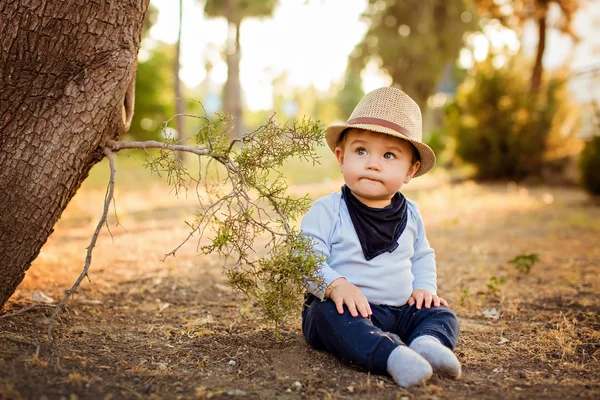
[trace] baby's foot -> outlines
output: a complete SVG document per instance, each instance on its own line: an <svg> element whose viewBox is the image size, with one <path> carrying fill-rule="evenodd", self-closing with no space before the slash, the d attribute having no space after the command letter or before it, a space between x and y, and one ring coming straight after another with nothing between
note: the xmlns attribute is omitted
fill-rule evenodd
<svg viewBox="0 0 600 400"><path fill-rule="evenodd" d="M403 387L407 387L418 384L430 378L433 372L431 367L427 360L406 346L397 346L391 353L387 361L387 370L397 384Z"/></svg>
<svg viewBox="0 0 600 400"><path fill-rule="evenodd" d="M461 375L461 366L459 361L453 352L439 341L435 336L424 335L418 337L411 343L409 347L426 359L431 364L433 371L442 375L456 379Z"/></svg>

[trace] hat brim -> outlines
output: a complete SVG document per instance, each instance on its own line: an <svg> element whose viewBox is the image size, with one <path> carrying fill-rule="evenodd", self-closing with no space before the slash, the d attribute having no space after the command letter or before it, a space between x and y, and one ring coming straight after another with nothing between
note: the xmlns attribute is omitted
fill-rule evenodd
<svg viewBox="0 0 600 400"><path fill-rule="evenodd" d="M345 129L352 128L358 128L380 133L387 134L407 141L414 145L419 153L421 160L420 159L421 164L419 169L414 176L415 177L423 175L429 171L435 166L436 158L434 151L427 145L419 141L410 138L392 129L383 126L368 124L335 124L328 127L325 132L326 141L331 151L335 153L335 149L339 140L341 134Z"/></svg>

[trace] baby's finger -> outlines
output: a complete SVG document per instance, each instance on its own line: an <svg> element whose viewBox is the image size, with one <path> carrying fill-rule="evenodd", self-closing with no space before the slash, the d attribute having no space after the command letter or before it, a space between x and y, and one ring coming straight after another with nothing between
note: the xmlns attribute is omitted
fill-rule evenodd
<svg viewBox="0 0 600 400"><path fill-rule="evenodd" d="M357 317L358 315L357 309L354 300L350 298L345 301L350 313L353 317Z"/></svg>
<svg viewBox="0 0 600 400"><path fill-rule="evenodd" d="M357 309L360 314L363 318L367 318L369 315L367 309L367 308L364 303L358 303L357 305Z"/></svg>
<svg viewBox="0 0 600 400"><path fill-rule="evenodd" d="M436 295L434 295L433 298L433 303L434 307L439 307L440 305L440 298Z"/></svg>
<svg viewBox="0 0 600 400"><path fill-rule="evenodd" d="M408 305L411 306L414 304L415 304L415 300L413 296L411 296L408 300Z"/></svg>
<svg viewBox="0 0 600 400"><path fill-rule="evenodd" d="M420 310L422 306L424 300L423 295L422 293L417 293L416 297L415 295L416 304L416 308Z"/></svg>
<svg viewBox="0 0 600 400"><path fill-rule="evenodd" d="M440 298L440 303L445 306L448 307L449 307L449 306L446 300L442 298Z"/></svg>
<svg viewBox="0 0 600 400"><path fill-rule="evenodd" d="M370 303L367 302L367 304L366 302L367 306L368 316L371 316L372 314L372 309L371 311Z"/></svg>
<svg viewBox="0 0 600 400"><path fill-rule="evenodd" d="M343 314L344 313L343 304L344 304L343 299L338 299L340 300L335 300L335 303L337 311L339 314Z"/></svg>
<svg viewBox="0 0 600 400"><path fill-rule="evenodd" d="M433 297L431 293L427 293L425 296L424 303L426 309L430 308L432 303Z"/></svg>

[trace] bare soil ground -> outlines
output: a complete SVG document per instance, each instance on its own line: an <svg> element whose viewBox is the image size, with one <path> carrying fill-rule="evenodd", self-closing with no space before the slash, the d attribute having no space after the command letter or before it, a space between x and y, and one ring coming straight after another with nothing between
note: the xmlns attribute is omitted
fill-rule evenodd
<svg viewBox="0 0 600 400"><path fill-rule="evenodd" d="M203 399L207 398L428 399L545 399L600 398L600 210L578 189L538 187L530 188L510 184L480 185L470 182L453 185L424 181L405 193L419 203L438 262L438 290L460 317L462 329L456 352L463 365L463 377L456 381L434 376L427 384L407 390L397 386L389 377L371 375L308 346L301 335L299 314L283 328L279 339L261 318L260 310L225 285L219 259L196 255L196 243L189 243L172 258L160 262L163 255L178 245L188 233L184 220L191 220L196 207L193 199L174 200L163 185L118 189L115 196L120 226L111 218L112 237L104 230L95 249L89 282L84 283L65 313L54 323L54 343L46 340L48 310L38 309L0 321L0 399ZM101 212L104 190L83 188L71 203L27 276L3 312L13 312L33 303L30 296L41 291L58 301L80 273L89 241ZM521 273L507 261L523 253L537 253L540 259L527 275ZM315 199L340 187L335 183L292 187L292 191L309 192ZM496 309L498 319L483 315Z"/></svg>

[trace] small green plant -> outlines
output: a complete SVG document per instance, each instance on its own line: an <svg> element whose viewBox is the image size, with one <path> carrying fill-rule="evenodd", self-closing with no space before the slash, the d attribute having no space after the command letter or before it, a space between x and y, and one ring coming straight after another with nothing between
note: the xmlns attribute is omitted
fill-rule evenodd
<svg viewBox="0 0 600 400"><path fill-rule="evenodd" d="M511 264L514 264L516 268L520 273L525 274L529 274L532 266L536 263L540 261L539 255L537 253L533 253L527 254L523 253L518 255L514 258L507 262Z"/></svg>
<svg viewBox="0 0 600 400"><path fill-rule="evenodd" d="M200 210L193 222L187 223L192 230L187 240L197 234L200 240L208 227L211 243L201 246L198 241L198 251L204 254L217 254L222 258L229 285L242 292L260 306L266 319L275 323L275 334L282 322L301 307L303 294L308 284L319 286L324 285L320 270L321 256L313 251L312 242L302 235L292 222L308 210L312 202L309 196L295 197L286 194L288 184L281 170L287 160L297 159L313 163L318 163L317 147L323 138L323 130L319 123L307 119L277 125L272 116L264 125L238 139L229 137L231 121L229 116L218 113L214 121L204 117L194 117L202 123L195 135L195 146L182 146L171 139L160 145L160 154L147 160L147 166L154 172L164 175L177 193L192 188L200 201ZM176 156L175 151L187 151L209 159L197 176L192 176ZM265 251L258 251L258 240L266 242ZM166 255L174 255L181 245Z"/></svg>
<svg viewBox="0 0 600 400"><path fill-rule="evenodd" d="M470 289L463 289L460 295L459 302L461 306L465 306L469 301L471 299L472 295L469 290Z"/></svg>
<svg viewBox="0 0 600 400"><path fill-rule="evenodd" d="M500 289L500 286L505 283L505 279L503 278L499 278L495 276L491 276L489 280L487 287L489 291L492 295L497 295Z"/></svg>

